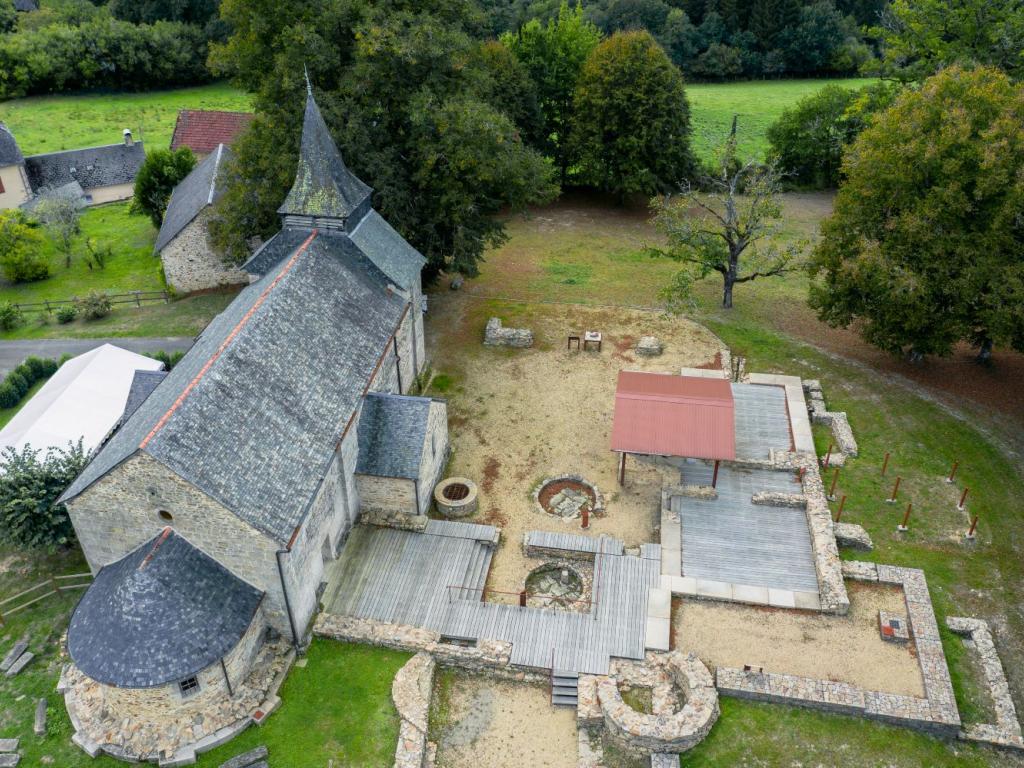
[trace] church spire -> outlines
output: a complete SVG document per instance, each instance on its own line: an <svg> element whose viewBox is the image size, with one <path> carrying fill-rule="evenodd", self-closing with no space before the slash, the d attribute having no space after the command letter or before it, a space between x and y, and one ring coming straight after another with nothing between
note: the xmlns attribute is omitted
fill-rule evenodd
<svg viewBox="0 0 1024 768"><path fill-rule="evenodd" d="M287 224L346 229L358 222L369 208L372 189L355 176L346 166L332 138L315 100L307 71L306 75L307 95L299 161L294 185L278 211Z"/></svg>

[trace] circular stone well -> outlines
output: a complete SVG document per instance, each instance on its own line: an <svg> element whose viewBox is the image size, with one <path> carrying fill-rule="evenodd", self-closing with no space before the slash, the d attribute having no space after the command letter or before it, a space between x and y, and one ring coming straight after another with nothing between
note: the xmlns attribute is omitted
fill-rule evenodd
<svg viewBox="0 0 1024 768"><path fill-rule="evenodd" d="M442 481L435 487L434 494L435 505L439 513L448 518L459 518L468 516L476 512L478 508L478 490L476 484L467 478L453 477Z"/></svg>
<svg viewBox="0 0 1024 768"><path fill-rule="evenodd" d="M545 514L565 520L572 520L580 517L584 508L591 515L601 515L604 511L604 500L597 487L579 475L567 474L544 479L535 489L533 496L537 507Z"/></svg>
<svg viewBox="0 0 1024 768"><path fill-rule="evenodd" d="M575 563L564 561L555 561L542 564L529 573L526 578L525 587L528 607L548 608L550 607L583 612L589 610L589 599L592 577Z"/></svg>

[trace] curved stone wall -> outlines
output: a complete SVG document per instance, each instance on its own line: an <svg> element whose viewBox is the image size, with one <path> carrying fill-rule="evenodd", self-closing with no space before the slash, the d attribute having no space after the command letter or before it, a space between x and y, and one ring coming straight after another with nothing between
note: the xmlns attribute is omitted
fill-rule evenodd
<svg viewBox="0 0 1024 768"><path fill-rule="evenodd" d="M598 699L605 724L610 734L630 750L654 753L680 753L689 750L705 738L719 715L718 698L711 673L695 655L675 651L668 654L648 654L646 663L663 666L684 701L683 706L674 711L648 714L637 711L623 701L615 677L602 678L598 684Z"/></svg>

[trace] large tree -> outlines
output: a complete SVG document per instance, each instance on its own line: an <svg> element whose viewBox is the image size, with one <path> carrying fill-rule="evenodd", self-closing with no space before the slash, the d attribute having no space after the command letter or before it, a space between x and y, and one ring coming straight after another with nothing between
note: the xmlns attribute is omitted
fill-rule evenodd
<svg viewBox="0 0 1024 768"><path fill-rule="evenodd" d="M544 24L535 18L514 33L505 34L502 39L523 63L537 85L539 101L544 118L544 150L553 157L564 182L570 165L569 140L573 122L575 89L585 61L601 39L601 33L594 24L586 20L580 3L573 9L563 0L557 17Z"/></svg>
<svg viewBox="0 0 1024 768"><path fill-rule="evenodd" d="M943 67L951 65L985 65L999 68L1018 79L1024 75L1024 2L1020 0L893 0L889 9L883 12L877 33L884 39L885 63L886 71L905 80L922 80Z"/></svg>
<svg viewBox="0 0 1024 768"><path fill-rule="evenodd" d="M974 342L985 360L996 343L1024 350L1024 134L1024 88L997 70L950 68L926 80L920 90L904 91L891 108L878 114L850 148L843 163L846 179L836 199L834 213L823 225L822 237L811 262L811 303L823 320L836 327L855 325L867 341L885 350L918 359L925 354L948 354L959 340Z"/></svg>
<svg viewBox="0 0 1024 768"><path fill-rule="evenodd" d="M581 179L621 199L637 194L648 196L677 187L692 172L695 165L689 147L690 130L689 109L681 73L648 31L617 32L599 44L584 64L574 97L574 123L571 146L573 158L579 163Z"/></svg>
<svg viewBox="0 0 1024 768"><path fill-rule="evenodd" d="M763 165L755 161L739 162L736 153L736 120L728 140L717 151L717 171L703 177L699 185L685 183L678 194L654 201L656 227L665 236L666 246L652 249L652 254L670 258L685 265L662 293L671 308L683 306L687 300L692 282L718 272L723 282L722 307L732 309L734 286L758 279L782 275L797 268L797 261L802 249L801 242L782 245L778 242L782 211L778 198L779 174L774 165Z"/></svg>
<svg viewBox="0 0 1024 768"><path fill-rule="evenodd" d="M132 212L148 215L156 228L160 227L173 190L195 167L196 159L191 150L185 146L177 150L159 149L149 152L136 177L131 208Z"/></svg>
<svg viewBox="0 0 1024 768"><path fill-rule="evenodd" d="M504 230L495 213L550 199L556 192L548 162L524 144L512 120L523 115L522 103L503 105L508 89L493 80L502 67L492 66L471 33L476 31L480 16L470 0L434 0L413 4L398 0L301 0L283 5L267 0L224 0L221 13L236 31L225 45L216 47L211 62L256 93L257 120L233 147L236 157L227 172L228 190L216 207L213 239L234 261L245 257L250 239L270 236L278 227L275 212L289 189L295 171L305 89L302 69L307 66L322 112L350 168L375 189L375 206L427 258L431 272L446 269L474 274L485 247L502 241Z"/></svg>

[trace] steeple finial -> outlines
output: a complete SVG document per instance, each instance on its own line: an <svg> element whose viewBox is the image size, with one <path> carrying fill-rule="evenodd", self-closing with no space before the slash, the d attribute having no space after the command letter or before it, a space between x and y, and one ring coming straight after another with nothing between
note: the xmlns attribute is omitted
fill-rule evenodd
<svg viewBox="0 0 1024 768"><path fill-rule="evenodd" d="M311 83L308 72L308 69L304 63L304 72L307 89L307 95L312 97L312 88Z"/></svg>

